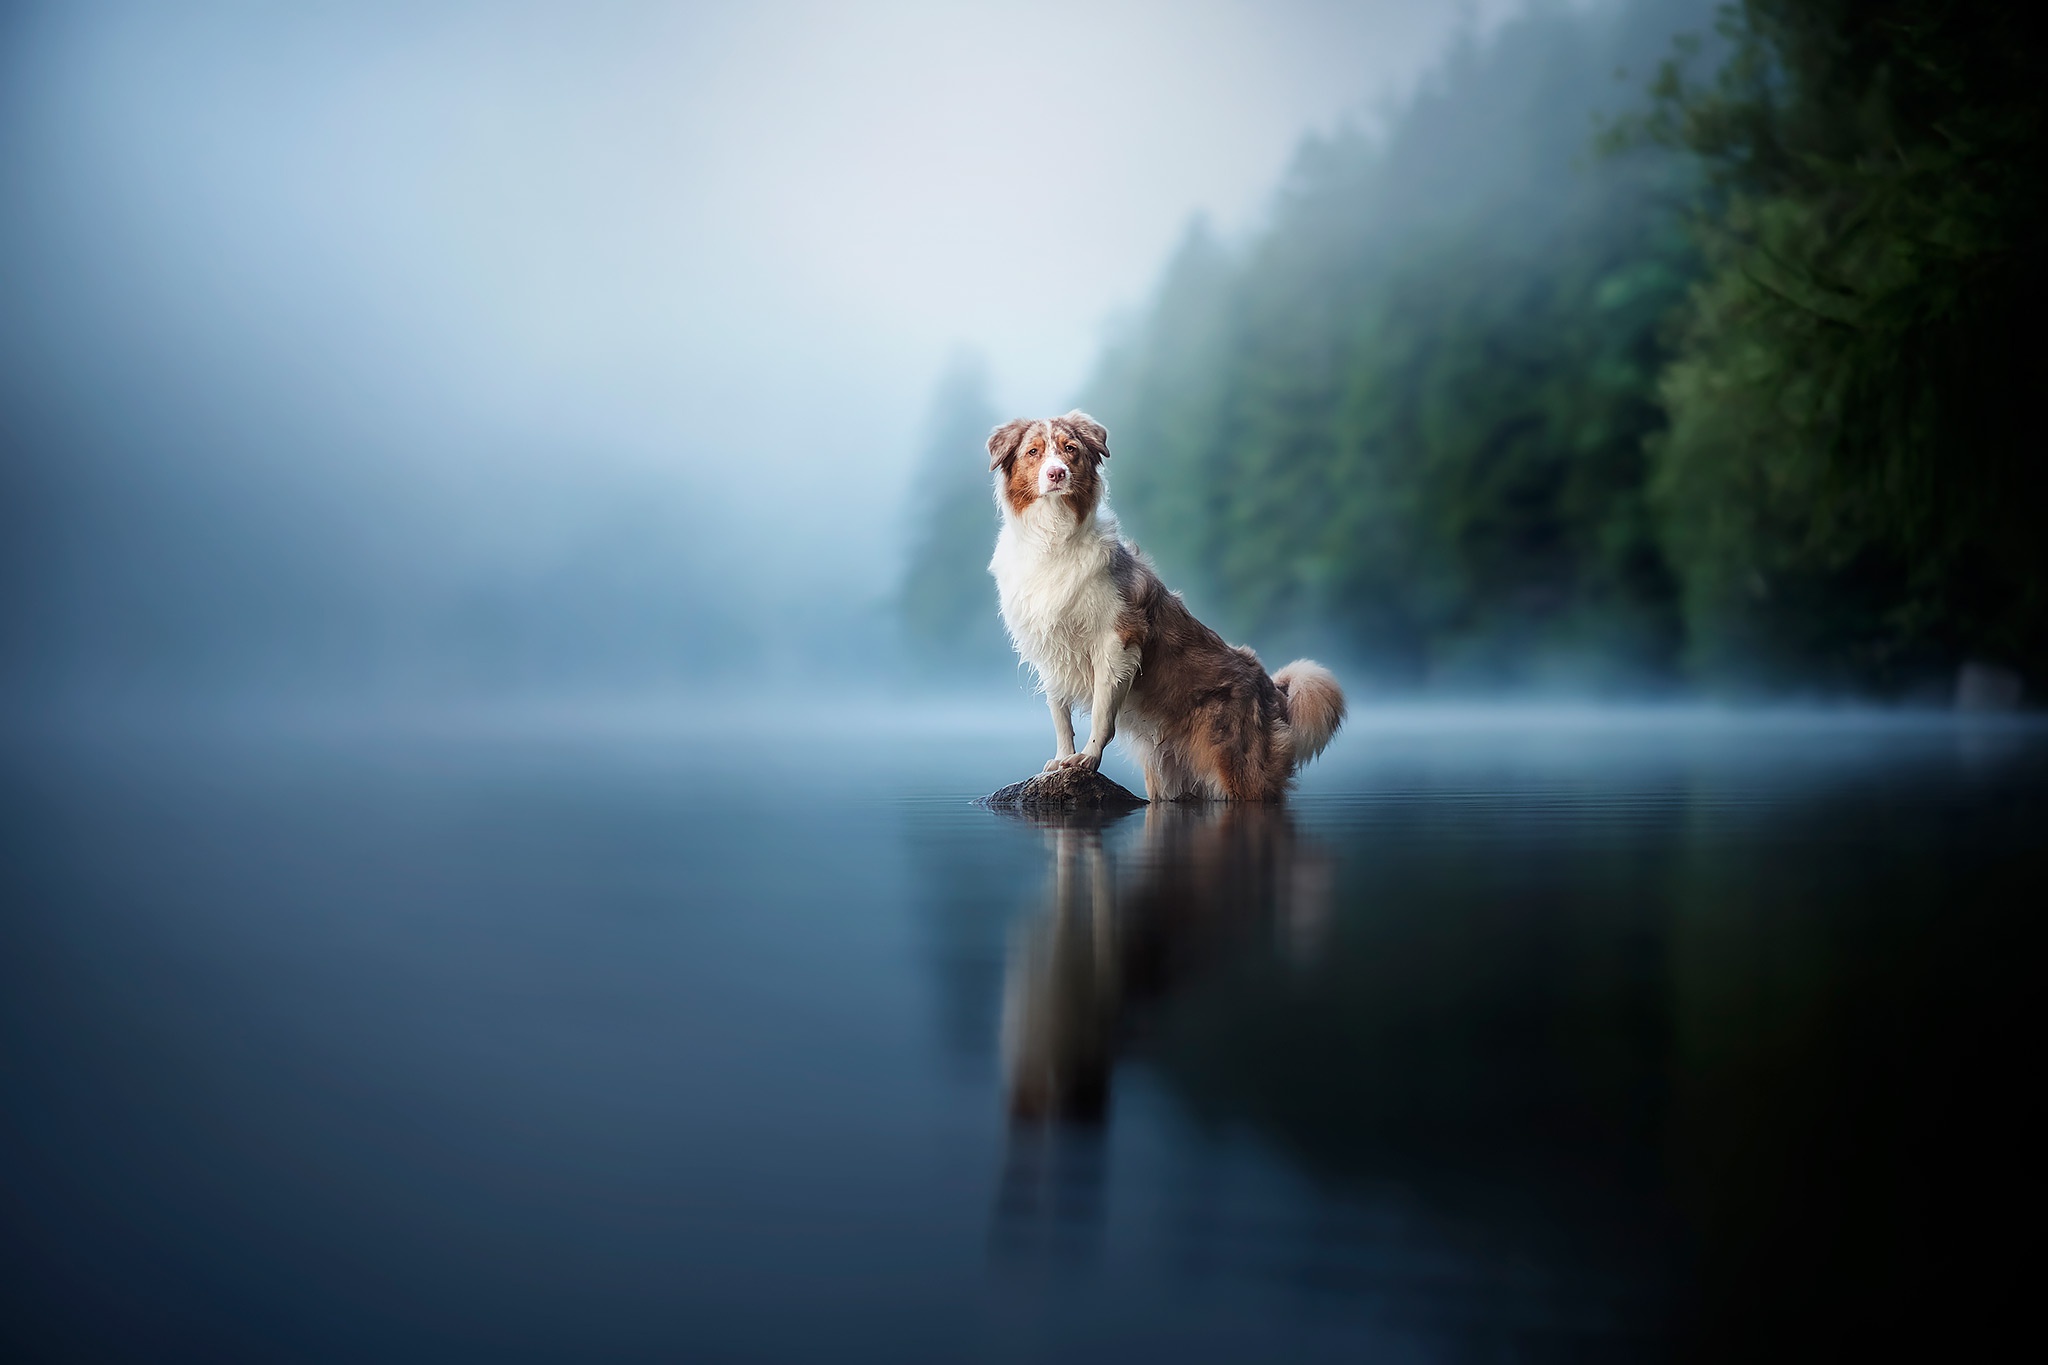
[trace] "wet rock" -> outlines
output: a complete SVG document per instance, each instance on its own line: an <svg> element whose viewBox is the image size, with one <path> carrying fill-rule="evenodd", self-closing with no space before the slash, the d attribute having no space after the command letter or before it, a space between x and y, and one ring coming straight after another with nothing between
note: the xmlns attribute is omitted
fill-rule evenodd
<svg viewBox="0 0 2048 1365"><path fill-rule="evenodd" d="M1145 805L1145 800L1100 773L1078 768L1065 768L1039 774L1024 781L1008 785L982 799L980 804L994 810L1035 811L1098 810L1129 810Z"/></svg>

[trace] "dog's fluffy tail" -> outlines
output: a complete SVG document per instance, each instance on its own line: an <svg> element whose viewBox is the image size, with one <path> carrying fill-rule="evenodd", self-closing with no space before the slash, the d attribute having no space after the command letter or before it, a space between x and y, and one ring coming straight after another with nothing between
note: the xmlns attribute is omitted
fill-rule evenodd
<svg viewBox="0 0 2048 1365"><path fill-rule="evenodd" d="M1297 769L1319 755L1329 743L1345 718L1346 706L1344 696L1333 674L1326 668L1311 660L1301 658L1273 673L1273 680L1284 696L1293 739L1294 763Z"/></svg>

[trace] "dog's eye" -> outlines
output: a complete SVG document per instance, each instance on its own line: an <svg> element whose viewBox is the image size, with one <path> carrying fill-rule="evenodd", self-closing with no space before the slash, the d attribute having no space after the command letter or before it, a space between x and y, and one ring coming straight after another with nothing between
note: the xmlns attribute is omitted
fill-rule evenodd
<svg viewBox="0 0 2048 1365"><path fill-rule="evenodd" d="M1065 448L1067 453L1073 455L1078 455L1080 451L1079 445L1072 443L1068 443Z"/></svg>

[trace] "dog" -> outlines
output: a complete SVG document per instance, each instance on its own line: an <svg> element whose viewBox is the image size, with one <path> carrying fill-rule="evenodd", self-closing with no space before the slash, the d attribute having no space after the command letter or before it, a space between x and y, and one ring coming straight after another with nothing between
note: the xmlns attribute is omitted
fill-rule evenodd
<svg viewBox="0 0 2048 1365"><path fill-rule="evenodd" d="M1105 505L1108 431L1088 415L1075 410L1060 418L1015 420L994 430L986 442L1002 524L989 569L997 583L1003 620L1018 654L1032 666L1052 714L1057 750L1045 771L1071 766L1098 770L1106 746L1120 733L1143 770L1147 800L1283 801L1298 769L1326 748L1346 714L1344 696L1330 670L1304 658L1269 676L1251 648L1231 647L1193 615L1135 547L1123 541ZM1072 716L1076 704L1090 710L1088 743L1077 751Z"/></svg>

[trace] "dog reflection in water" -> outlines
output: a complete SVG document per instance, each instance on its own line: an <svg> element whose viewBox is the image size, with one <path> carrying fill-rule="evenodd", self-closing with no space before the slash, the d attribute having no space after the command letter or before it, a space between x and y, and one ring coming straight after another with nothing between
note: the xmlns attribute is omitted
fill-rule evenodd
<svg viewBox="0 0 2048 1365"><path fill-rule="evenodd" d="M1116 856L1124 834L1093 812L1038 817L1051 849L1051 884L1046 908L1023 928L1010 952L1004 998L1003 1043L1009 1108L1014 1123L1100 1124L1108 1110L1111 1074L1119 1049L1129 1044L1147 1005L1188 984L1206 964L1234 947L1256 952L1262 939L1275 935L1283 952L1312 953L1329 913L1329 862L1322 852L1298 839L1285 808L1261 805L1156 803L1146 809L1138 839Z"/></svg>
<svg viewBox="0 0 2048 1365"><path fill-rule="evenodd" d="M1329 920L1331 862L1321 849L1297 837L1286 808L1270 805L1154 803L1136 831L1094 811L1035 817L1048 842L1052 870L1046 904L1012 942L1006 971L1002 1037L1011 1128L995 1213L994 1249L1005 1261L1066 1261L1091 1256L1102 1218L1104 1173L1100 1131L1110 1106L1111 1077L1119 1055L1141 1041L1146 1014L1175 991L1193 988L1206 966L1234 953L1277 951L1296 960L1314 955Z"/></svg>

